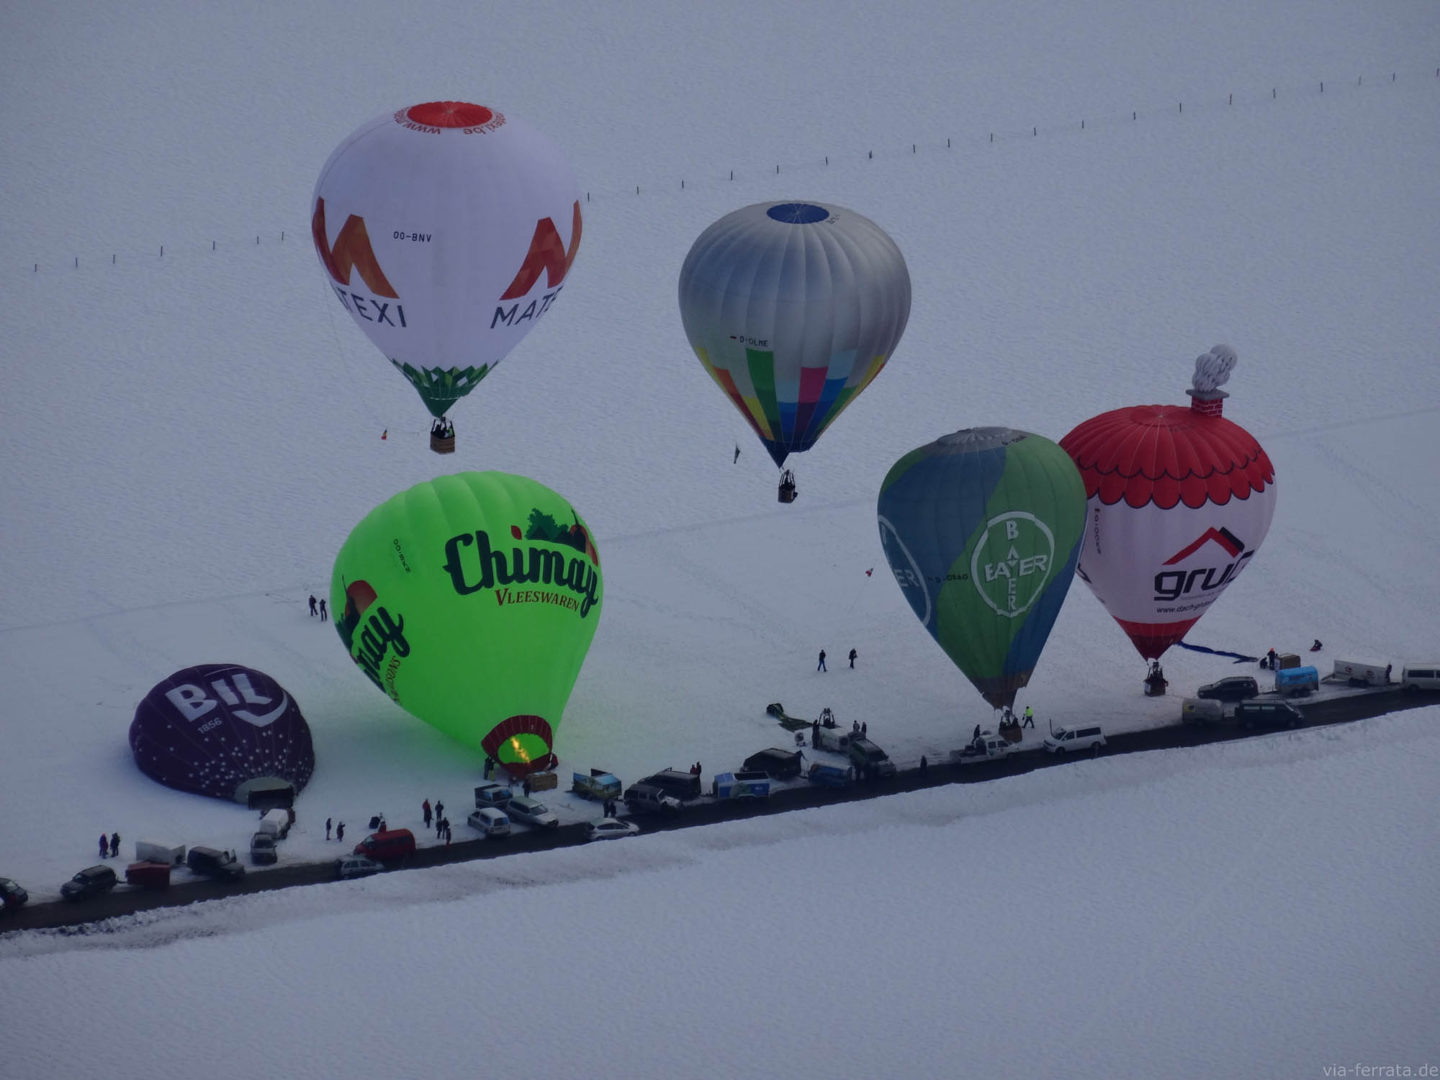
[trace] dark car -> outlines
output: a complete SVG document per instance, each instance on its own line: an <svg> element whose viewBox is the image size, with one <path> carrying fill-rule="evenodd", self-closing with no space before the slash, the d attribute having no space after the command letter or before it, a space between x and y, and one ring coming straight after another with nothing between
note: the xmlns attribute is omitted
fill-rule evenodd
<svg viewBox="0 0 1440 1080"><path fill-rule="evenodd" d="M80 871L61 886L61 894L66 900L75 901L104 894L117 885L117 876L114 870L109 866L97 864Z"/></svg>
<svg viewBox="0 0 1440 1080"><path fill-rule="evenodd" d="M278 860L278 852L274 835L263 832L256 832L251 836L250 849L250 857L253 864L258 865L268 865L275 864Z"/></svg>
<svg viewBox="0 0 1440 1080"><path fill-rule="evenodd" d="M232 851L225 851L203 846L189 848L186 859L187 867L197 875L230 881L238 880L244 876L245 870Z"/></svg>
<svg viewBox="0 0 1440 1080"><path fill-rule="evenodd" d="M744 770L766 772L774 779L792 779L800 775L802 767L802 754L797 751L792 751L779 748L768 748L746 758L743 763Z"/></svg>
<svg viewBox="0 0 1440 1080"><path fill-rule="evenodd" d="M28 892L16 882L7 878L0 878L0 910L6 910L15 909L25 904L28 900Z"/></svg>
<svg viewBox="0 0 1440 1080"><path fill-rule="evenodd" d="M1233 718L1235 723L1242 728L1251 729L1258 727L1285 728L1294 728L1304 724L1304 716L1297 707L1286 701L1254 701L1238 703L1235 707Z"/></svg>
<svg viewBox="0 0 1440 1080"><path fill-rule="evenodd" d="M1211 699L1229 702L1238 702L1258 695L1259 689L1256 679L1249 676L1231 676L1200 687L1196 692L1196 697L1202 699Z"/></svg>

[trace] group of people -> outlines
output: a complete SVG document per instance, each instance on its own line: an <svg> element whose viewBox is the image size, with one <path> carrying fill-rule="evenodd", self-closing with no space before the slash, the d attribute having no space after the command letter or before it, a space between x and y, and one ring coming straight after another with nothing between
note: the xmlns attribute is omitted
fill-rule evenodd
<svg viewBox="0 0 1440 1080"><path fill-rule="evenodd" d="M438 438L453 438L455 433L453 423L444 418L440 418L433 421L431 432L432 436Z"/></svg>
<svg viewBox="0 0 1440 1080"><path fill-rule="evenodd" d="M328 620L327 602L323 597L318 600L318 615L322 622ZM312 617L317 616L317 597L312 594L309 597L309 612Z"/></svg>
<svg viewBox="0 0 1440 1080"><path fill-rule="evenodd" d="M826 661L827 653L823 648L819 651L818 658L817 671L827 671ZM848 653L849 667L853 669L858 656L858 652L855 648L851 648Z"/></svg>
<svg viewBox="0 0 1440 1080"><path fill-rule="evenodd" d="M120 838L119 832L113 832L107 836L103 831L99 838L99 856L101 859L119 856Z"/></svg>

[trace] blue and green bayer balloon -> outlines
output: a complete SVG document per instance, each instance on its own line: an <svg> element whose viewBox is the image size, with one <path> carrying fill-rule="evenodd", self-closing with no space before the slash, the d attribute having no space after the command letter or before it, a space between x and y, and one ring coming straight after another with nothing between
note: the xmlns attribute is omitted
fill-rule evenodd
<svg viewBox="0 0 1440 1080"><path fill-rule="evenodd" d="M1073 578L1085 522L1086 496L1082 480L1070 456L1051 440L1026 432L996 426L961 430L907 453L891 468L882 485L877 510L882 545L890 567L913 610L945 652L994 708L1012 706L1017 691L1028 683Z"/></svg>

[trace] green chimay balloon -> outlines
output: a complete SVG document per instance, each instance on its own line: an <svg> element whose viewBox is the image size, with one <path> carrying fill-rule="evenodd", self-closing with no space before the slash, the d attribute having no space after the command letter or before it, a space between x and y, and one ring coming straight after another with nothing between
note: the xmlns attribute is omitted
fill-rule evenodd
<svg viewBox="0 0 1440 1080"><path fill-rule="evenodd" d="M384 692L412 714L463 743L490 756L515 775L554 767L555 733L600 617L603 589L598 554L585 523L562 496L529 478L492 471L451 474L413 487L379 506L355 527L336 557L330 592L337 630L356 664Z"/></svg>

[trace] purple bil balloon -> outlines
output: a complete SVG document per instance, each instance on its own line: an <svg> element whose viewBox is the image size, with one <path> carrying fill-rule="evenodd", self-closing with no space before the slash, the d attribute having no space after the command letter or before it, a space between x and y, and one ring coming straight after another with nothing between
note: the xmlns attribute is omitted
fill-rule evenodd
<svg viewBox="0 0 1440 1080"><path fill-rule="evenodd" d="M277 780L289 784L297 794L313 775L314 753L310 730L293 698L271 677L259 671L234 664L208 664L180 670L157 684L139 704L129 730L129 741L137 766L150 778L179 790L246 802L252 788L273 786Z"/></svg>

